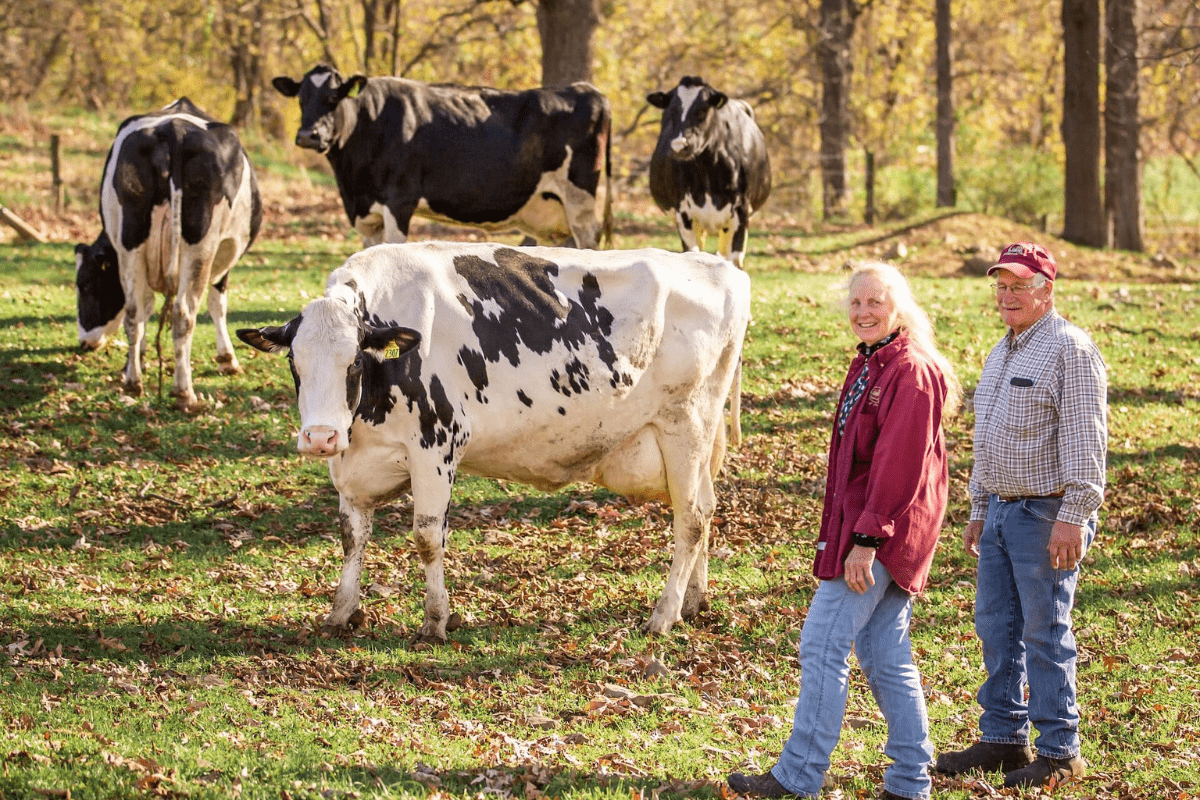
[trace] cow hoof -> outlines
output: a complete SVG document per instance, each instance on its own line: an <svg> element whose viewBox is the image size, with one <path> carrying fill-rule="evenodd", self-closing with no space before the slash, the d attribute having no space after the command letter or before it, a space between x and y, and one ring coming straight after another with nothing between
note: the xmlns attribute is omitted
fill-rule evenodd
<svg viewBox="0 0 1200 800"><path fill-rule="evenodd" d="M344 634L349 633L364 625L366 621L366 615L362 608L360 607L355 609L349 616L344 623L339 624L330 622L328 616L322 624L322 633L327 634Z"/></svg>
<svg viewBox="0 0 1200 800"><path fill-rule="evenodd" d="M432 647L445 645L447 640L445 636L440 635L436 633L426 633L422 631L418 631L414 636L410 642L414 649L426 649Z"/></svg>
<svg viewBox="0 0 1200 800"><path fill-rule="evenodd" d="M217 356L215 360L218 366L218 373L224 375L235 375L240 374L244 371L240 364L232 354L225 356Z"/></svg>
<svg viewBox="0 0 1200 800"><path fill-rule="evenodd" d="M143 394L143 386L141 382L133 383L125 382L122 387L125 394L126 394L132 397L141 397Z"/></svg>
<svg viewBox="0 0 1200 800"><path fill-rule="evenodd" d="M641 632L646 635L664 635L670 632L674 623L665 623L656 619L653 614L641 627Z"/></svg>
<svg viewBox="0 0 1200 800"><path fill-rule="evenodd" d="M461 627L463 621L461 615L457 612L453 612L447 620L446 628L447 632L452 632Z"/></svg>
<svg viewBox="0 0 1200 800"><path fill-rule="evenodd" d="M207 403L194 395L189 396L178 396L176 399L176 405L179 410L188 414L193 414L201 412L207 408Z"/></svg>

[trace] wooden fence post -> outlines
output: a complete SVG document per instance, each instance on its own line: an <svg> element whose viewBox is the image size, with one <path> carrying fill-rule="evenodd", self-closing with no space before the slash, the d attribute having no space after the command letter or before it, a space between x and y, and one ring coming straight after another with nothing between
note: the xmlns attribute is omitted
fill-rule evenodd
<svg viewBox="0 0 1200 800"><path fill-rule="evenodd" d="M56 213L61 213L65 199L65 192L60 170L60 135L52 134L50 138L51 163L52 173L52 183L54 191L55 207Z"/></svg>

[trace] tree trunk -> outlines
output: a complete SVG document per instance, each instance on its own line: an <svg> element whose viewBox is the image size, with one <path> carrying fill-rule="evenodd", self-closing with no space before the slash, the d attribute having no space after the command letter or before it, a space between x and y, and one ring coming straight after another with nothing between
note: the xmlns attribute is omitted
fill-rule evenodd
<svg viewBox="0 0 1200 800"><path fill-rule="evenodd" d="M1141 194L1142 184L1139 144L1139 83L1137 54L1138 24L1137 0L1106 0L1106 98L1104 114L1105 132L1105 194L1106 230L1112 246L1120 249L1139 252L1143 250L1144 213Z"/></svg>
<svg viewBox="0 0 1200 800"><path fill-rule="evenodd" d="M955 127L951 51L951 0L936 0L935 26L936 30L937 121L936 128L937 150L937 195L936 206L941 207L954 207L956 203L956 190L954 178L954 131Z"/></svg>
<svg viewBox="0 0 1200 800"><path fill-rule="evenodd" d="M823 190L823 217L829 219L843 215L846 201L845 152L848 125L847 110L847 92L852 67L849 55L849 46L859 9L852 0L820 0L820 39L817 46L817 57L822 79L822 106L819 124L820 138L820 156Z"/></svg>
<svg viewBox="0 0 1200 800"><path fill-rule="evenodd" d="M874 152L869 149L864 149L865 169L865 201L864 222L868 225L873 225L876 219L875 196L875 163Z"/></svg>
<svg viewBox="0 0 1200 800"><path fill-rule="evenodd" d="M1064 51L1064 88L1062 134L1065 152L1064 239L1073 243L1096 247L1106 247L1107 239L1100 181L1101 123L1099 102L1100 32L1099 0L1062 0L1062 16Z"/></svg>
<svg viewBox="0 0 1200 800"><path fill-rule="evenodd" d="M246 14L243 9L230 5L225 8L224 28L226 41L230 49L230 64L235 92L235 105L229 122L236 127L245 127L255 124L260 118L260 88L264 83L262 72L262 41L264 26L264 11L262 3L254 3L252 14Z"/></svg>
<svg viewBox="0 0 1200 800"><path fill-rule="evenodd" d="M389 12L391 21L391 37L389 57L390 68L387 75L398 75L399 63L399 46L403 24L403 7L402 0L394 0Z"/></svg>
<svg viewBox="0 0 1200 800"><path fill-rule="evenodd" d="M600 22L600 16L597 0L540 0L537 7L537 25L542 48L542 86L564 86L577 81L591 81L594 50L593 35Z"/></svg>
<svg viewBox="0 0 1200 800"><path fill-rule="evenodd" d="M364 41L362 62L362 70L369 75L374 74L373 65L375 58L379 4L379 0L361 0L360 4L362 9L363 19L363 29Z"/></svg>

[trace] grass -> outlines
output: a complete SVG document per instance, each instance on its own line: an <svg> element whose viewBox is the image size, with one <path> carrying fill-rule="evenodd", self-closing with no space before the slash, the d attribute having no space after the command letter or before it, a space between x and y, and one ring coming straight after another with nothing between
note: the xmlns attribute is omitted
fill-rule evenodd
<svg viewBox="0 0 1200 800"><path fill-rule="evenodd" d="M73 255L68 244L0 247L0 407L3 411L0 483L0 798L200 798L571 797L724 796L727 772L770 767L788 733L799 678L794 649L814 582L810 575L831 412L852 344L835 300L840 264L889 231L804 232L768 226L755 234L752 260L754 320L746 345L744 445L727 459L712 545L712 610L663 638L638 633L666 577L668 508L637 505L586 486L552 494L466 476L456 487L447 575L452 604L466 621L445 648L414 648L423 578L410 538L411 502L381 509L363 578L367 626L345 639L319 635L340 566L335 495L322 465L294 457L295 400L285 361L240 350L244 375L217 375L211 325L202 314L193 353L196 386L210 409L189 417L158 395L153 343L145 398L120 394L121 347L84 355L75 349ZM1194 610L1200 566L1195 521L1200 510L1200 328L1196 282L1135 282L1119 277L1060 282L1059 309L1092 333L1109 362L1111 389L1109 488L1097 544L1088 556L1074 620L1082 648L1079 682L1089 779L1059 797L1178 798L1200 796L1200 655ZM956 748L975 736L980 657L973 631L973 563L956 543L965 518L971 418L967 413L950 423L952 502L930 589L917 603L913 637L929 695L934 745ZM322 290L325 275L355 248L353 240L282 226L269 229L233 272L230 327L283 322ZM1001 331L983 281L916 269L913 284L969 390ZM861 675L854 671L846 732L833 760L841 797L868 797L881 780L885 729ZM938 798L997 797L989 781L936 779ZM625 231L620 245L675 245L668 228Z"/></svg>

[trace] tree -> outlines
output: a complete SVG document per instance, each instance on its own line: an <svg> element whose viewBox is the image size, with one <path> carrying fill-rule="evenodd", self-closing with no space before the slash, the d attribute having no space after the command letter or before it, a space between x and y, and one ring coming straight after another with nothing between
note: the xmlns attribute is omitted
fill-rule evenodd
<svg viewBox="0 0 1200 800"><path fill-rule="evenodd" d="M1100 182L1101 120L1099 101L1099 67L1100 17L1098 0L1063 0L1061 10L1064 48L1064 76L1062 132L1065 153L1064 176L1064 223L1063 238L1073 243L1097 247L1106 247L1107 240Z"/></svg>
<svg viewBox="0 0 1200 800"><path fill-rule="evenodd" d="M1105 134L1105 198L1106 228L1112 247L1139 252L1144 249L1143 238L1144 219L1142 199L1142 177L1139 142L1140 125L1139 102L1137 0L1105 0L1107 37L1105 51L1106 83L1104 116Z"/></svg>
<svg viewBox="0 0 1200 800"><path fill-rule="evenodd" d="M820 21L817 57L822 80L821 116L819 121L820 141L820 157L823 191L823 215L827 220L843 215L846 196L845 153L848 128L847 102L852 65L850 58L850 43L857 19L865 7L852 0L820 0Z"/></svg>
<svg viewBox="0 0 1200 800"><path fill-rule="evenodd" d="M597 0L539 0L537 7L537 25L542 47L542 86L562 86L577 81L592 81L594 51L593 36L601 20Z"/></svg>
<svg viewBox="0 0 1200 800"><path fill-rule="evenodd" d="M956 205L956 191L954 181L954 113L952 64L951 55L951 0L935 0L936 60L937 99L936 118L937 162L937 185L936 206L941 207L952 207Z"/></svg>
<svg viewBox="0 0 1200 800"><path fill-rule="evenodd" d="M247 14L247 9L235 7L223 7L217 24L227 45L235 93L235 103L230 122L236 126L243 127L256 123L260 117L260 92L266 81L262 73L262 39L264 32L264 13L263 2L253 3Z"/></svg>

